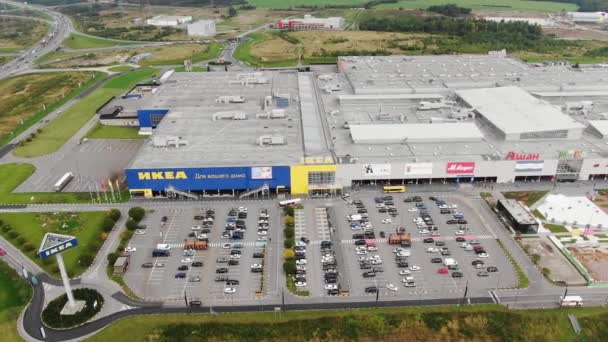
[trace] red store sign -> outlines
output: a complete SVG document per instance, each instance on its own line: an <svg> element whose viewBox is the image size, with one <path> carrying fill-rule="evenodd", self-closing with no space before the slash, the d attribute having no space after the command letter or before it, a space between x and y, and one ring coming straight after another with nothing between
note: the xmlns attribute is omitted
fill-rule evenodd
<svg viewBox="0 0 608 342"><path fill-rule="evenodd" d="M446 168L446 173L449 174L473 174L475 170L475 162L448 162Z"/></svg>
<svg viewBox="0 0 608 342"><path fill-rule="evenodd" d="M540 154L538 153L517 153L513 151L509 151L506 156L504 160L540 160Z"/></svg>

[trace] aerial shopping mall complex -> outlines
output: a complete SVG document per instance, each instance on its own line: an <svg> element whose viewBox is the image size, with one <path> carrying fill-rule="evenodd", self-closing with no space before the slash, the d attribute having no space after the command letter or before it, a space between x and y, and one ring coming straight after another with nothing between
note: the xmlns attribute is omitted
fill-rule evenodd
<svg viewBox="0 0 608 342"><path fill-rule="evenodd" d="M338 194L354 186L370 184L395 185L478 182L561 181L607 179L608 170L608 69L601 66L577 67L566 65L528 64L499 52L485 55L433 56L339 57L336 72L286 70L263 70L252 72L165 73L153 84L139 85L105 105L100 111L102 124L139 126L140 134L151 135L124 171L132 195L150 197L169 193L207 195L225 194L246 196L261 193L284 194Z"/></svg>

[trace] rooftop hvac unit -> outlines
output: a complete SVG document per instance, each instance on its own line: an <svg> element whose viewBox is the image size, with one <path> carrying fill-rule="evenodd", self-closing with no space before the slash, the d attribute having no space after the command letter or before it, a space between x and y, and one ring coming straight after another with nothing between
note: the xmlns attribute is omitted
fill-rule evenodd
<svg viewBox="0 0 608 342"><path fill-rule="evenodd" d="M283 109L274 109L266 113L264 113L256 114L256 118L273 119L285 118L286 117L285 110Z"/></svg>
<svg viewBox="0 0 608 342"><path fill-rule="evenodd" d="M216 99L216 103L243 103L245 102L245 98L243 96L237 95L231 95L229 96L221 96Z"/></svg>
<svg viewBox="0 0 608 342"><path fill-rule="evenodd" d="M243 112L235 111L225 111L221 112L217 112L213 114L212 119L213 121L222 120L247 120L247 114Z"/></svg>
<svg viewBox="0 0 608 342"><path fill-rule="evenodd" d="M318 78L319 80L324 81L329 81L333 80L333 76L328 74L322 74L324 75L319 75Z"/></svg>
<svg viewBox="0 0 608 342"><path fill-rule="evenodd" d="M236 78L238 79L236 80L242 80L252 78L259 78L264 76L265 75L261 72L256 72L252 73L248 73L238 74Z"/></svg>
<svg viewBox="0 0 608 342"><path fill-rule="evenodd" d="M286 144L285 137L283 136L277 136L266 135L258 137L257 142L258 146L271 145L284 145Z"/></svg>
<svg viewBox="0 0 608 342"><path fill-rule="evenodd" d="M152 144L153 142L153 147L173 147L178 148L181 146L187 146L188 142L180 137L174 136L154 136L153 139Z"/></svg>

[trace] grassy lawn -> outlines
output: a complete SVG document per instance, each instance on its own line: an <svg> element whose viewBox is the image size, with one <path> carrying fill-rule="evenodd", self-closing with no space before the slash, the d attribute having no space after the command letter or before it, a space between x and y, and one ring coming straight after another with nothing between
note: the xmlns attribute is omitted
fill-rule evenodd
<svg viewBox="0 0 608 342"><path fill-rule="evenodd" d="M27 129L53 111L92 85L104 73L94 72L63 72L59 73L45 73L16 76L0 81L0 146L4 146L17 135ZM80 82L81 87L77 87Z"/></svg>
<svg viewBox="0 0 608 342"><path fill-rule="evenodd" d="M125 65L119 65L121 66L116 66L108 68L109 71L116 72L121 72L134 70L135 68L131 66Z"/></svg>
<svg viewBox="0 0 608 342"><path fill-rule="evenodd" d="M150 315L126 318L111 325L89 339L94 342L115 340L144 341L158 340L162 341L201 340L236 341L242 340L295 341L402 341L406 335L408 341L572 341L578 340L569 324L567 314L576 313L582 328L581 341L600 341L607 331L608 312L606 308L552 309L537 310L511 311L499 305L481 305L477 306L454 306L341 310L305 311L278 313L247 313L212 315L196 314L182 315Z"/></svg>
<svg viewBox="0 0 608 342"><path fill-rule="evenodd" d="M503 195L508 199L514 199L522 202L528 206L528 207L532 205L542 198L548 191L513 191L511 192L504 192Z"/></svg>
<svg viewBox="0 0 608 342"><path fill-rule="evenodd" d="M91 139L144 139L149 136L143 136L138 134L139 129L135 127L115 126L108 126L97 123L87 134L85 137Z"/></svg>
<svg viewBox="0 0 608 342"><path fill-rule="evenodd" d="M32 290L15 271L2 261L0 261L0 334L3 336L2 341L20 341L22 340L17 331L17 321L19 314L32 295Z"/></svg>
<svg viewBox="0 0 608 342"><path fill-rule="evenodd" d="M62 43L67 47L73 49L98 48L125 45L131 45L137 43L124 42L114 41L101 38L95 38L78 34L72 34Z"/></svg>
<svg viewBox="0 0 608 342"><path fill-rule="evenodd" d="M36 138L22 146L18 146L13 152L16 156L25 157L35 157L47 154L56 151L80 129L94 115L96 110L113 96L119 95L133 86L138 83L148 79L158 71L154 69L140 69L114 78L87 96L48 124L42 132L38 134Z"/></svg>
<svg viewBox="0 0 608 342"><path fill-rule="evenodd" d="M543 226L549 230L554 233L567 233L569 232L567 228L565 226L556 224L543 224Z"/></svg>
<svg viewBox="0 0 608 342"><path fill-rule="evenodd" d="M515 270L518 277L519 282L517 287L520 288L527 288L529 285L529 280L526 274L522 269L521 267L514 258L504 245L501 240L497 239L496 241L506 255L513 266Z"/></svg>
<svg viewBox="0 0 608 342"><path fill-rule="evenodd" d="M0 218L4 224L12 226L12 231L7 232L0 228L0 233L15 246L52 276L59 277L59 272L55 258L50 258L43 261L36 254L41 241L45 233L52 232L77 236L78 246L63 253L63 257L66 264L66 268L71 277L78 275L87 269L81 264L81 257L86 254L95 255L102 244L102 236L101 224L106 216L106 212L59 212L57 213L1 213ZM10 235L15 232L20 235L15 238ZM29 245L35 248L29 251ZM20 239L25 240L20 243Z"/></svg>
<svg viewBox="0 0 608 342"><path fill-rule="evenodd" d="M533 215L538 218L542 220L545 220L545 216L537 209L536 209L532 211Z"/></svg>
<svg viewBox="0 0 608 342"><path fill-rule="evenodd" d="M149 52L153 55L140 61L140 65L150 66L163 65L183 65L184 60L190 60L194 63L217 58L225 45L218 43L212 43L207 45L199 44L181 44L143 49L142 52Z"/></svg>

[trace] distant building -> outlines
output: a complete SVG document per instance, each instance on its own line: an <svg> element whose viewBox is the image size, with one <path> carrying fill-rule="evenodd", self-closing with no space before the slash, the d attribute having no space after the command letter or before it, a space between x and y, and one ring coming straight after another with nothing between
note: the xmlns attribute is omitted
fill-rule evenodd
<svg viewBox="0 0 608 342"><path fill-rule="evenodd" d="M605 23L606 19L607 13L603 12L567 12L567 18L575 22L598 23Z"/></svg>
<svg viewBox="0 0 608 342"><path fill-rule="evenodd" d="M214 20L200 20L190 24L187 26L188 36L195 37L203 37L212 36L216 34L216 26Z"/></svg>
<svg viewBox="0 0 608 342"><path fill-rule="evenodd" d="M313 17L310 15L305 15L303 19L283 19L278 21L277 28L283 30L339 30L343 29L344 25L344 19L341 17L317 18Z"/></svg>
<svg viewBox="0 0 608 342"><path fill-rule="evenodd" d="M192 16L177 16L159 15L147 20L146 22L148 25L159 26L176 26L192 22Z"/></svg>
<svg viewBox="0 0 608 342"><path fill-rule="evenodd" d="M534 234L537 233L539 225L537 221L521 203L516 200L510 199L504 200L500 199L497 204L497 208L509 222L514 229L523 233L530 233Z"/></svg>

